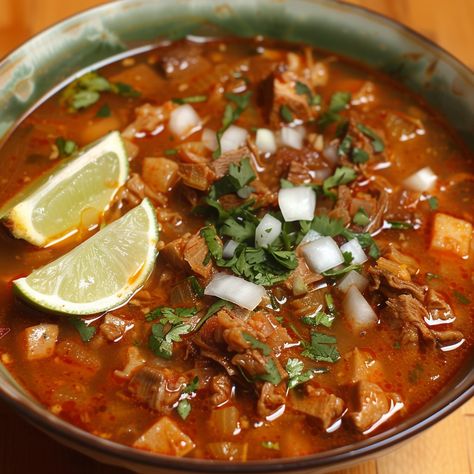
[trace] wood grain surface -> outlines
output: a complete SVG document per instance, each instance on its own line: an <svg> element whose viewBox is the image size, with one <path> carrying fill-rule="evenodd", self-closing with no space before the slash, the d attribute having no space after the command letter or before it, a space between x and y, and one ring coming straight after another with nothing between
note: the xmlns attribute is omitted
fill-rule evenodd
<svg viewBox="0 0 474 474"><path fill-rule="evenodd" d="M354 468L338 471L334 474L474 474L474 398L441 422L392 453ZM0 402L0 474L126 474L127 471L102 465L60 445L35 429L20 418L5 405ZM474 0L356 0L352 2L375 10L400 21L432 39L474 69ZM0 57L37 32L65 17L105 1L101 0L0 0Z"/></svg>

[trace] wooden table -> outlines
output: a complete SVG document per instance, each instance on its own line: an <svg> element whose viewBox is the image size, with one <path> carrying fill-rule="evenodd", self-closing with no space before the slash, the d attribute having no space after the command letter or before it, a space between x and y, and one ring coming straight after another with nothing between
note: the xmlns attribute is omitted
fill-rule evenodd
<svg viewBox="0 0 474 474"><path fill-rule="evenodd" d="M351 469L340 471L336 474L474 474L474 401L473 399L446 419L393 453ZM0 402L0 474L50 474L54 473L81 474L126 474L126 471L102 465L60 445L30 426ZM355 0L352 2L373 9L403 22L434 40L474 69L474 0ZM0 56L5 54L33 34L51 24L71 14L104 2L104 0L0 0Z"/></svg>

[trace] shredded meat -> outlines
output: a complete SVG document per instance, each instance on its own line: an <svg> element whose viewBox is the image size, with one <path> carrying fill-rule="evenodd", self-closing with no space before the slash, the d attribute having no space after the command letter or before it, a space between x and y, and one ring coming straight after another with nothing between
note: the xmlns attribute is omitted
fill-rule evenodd
<svg viewBox="0 0 474 474"><path fill-rule="evenodd" d="M425 300L430 319L434 321L439 320L448 320L454 318L454 314L450 306L441 296L438 292L432 289L429 289L426 295L426 299Z"/></svg>
<svg viewBox="0 0 474 474"><path fill-rule="evenodd" d="M386 306L383 311L384 317L391 319L398 320L401 325L401 345L417 344L421 341L428 345L433 346L435 342L435 337L425 323L424 320L429 317L428 312L421 302L412 296L405 294L387 299Z"/></svg>
<svg viewBox="0 0 474 474"><path fill-rule="evenodd" d="M250 149L246 146L237 149L223 153L220 157L213 161L211 165L216 176L216 178L220 178L227 174L229 170L230 164L237 164L245 158L252 158L252 153Z"/></svg>
<svg viewBox="0 0 474 474"><path fill-rule="evenodd" d="M209 251L206 243L203 237L197 231L186 243L184 250L184 259L189 265L194 272L206 279L210 278L213 268L211 260L205 264L204 263Z"/></svg>
<svg viewBox="0 0 474 474"><path fill-rule="evenodd" d="M311 170L303 163L296 161L291 161L287 177L288 181L294 184L303 184L312 182L312 177L310 172Z"/></svg>
<svg viewBox="0 0 474 474"><path fill-rule="evenodd" d="M323 279L321 275L310 270L303 257L298 257L298 265L296 269L290 274L289 278L285 281L285 285L289 290L293 291L294 296L300 296L307 293L312 285L317 282Z"/></svg>
<svg viewBox="0 0 474 474"><path fill-rule="evenodd" d="M185 185L198 190L203 191L207 191L212 183L215 179L215 173L211 170L207 164L198 163L196 164L181 163L179 166L179 171L178 173L182 180Z"/></svg>
<svg viewBox="0 0 474 474"><path fill-rule="evenodd" d="M228 375L224 374L218 374L220 375L213 376L211 380L211 389L213 393L210 398L212 405L219 406L224 404L230 400L232 393L232 384L231 380Z"/></svg>
<svg viewBox="0 0 474 474"><path fill-rule="evenodd" d="M388 413L391 408L393 402L400 402L400 397L396 394L386 394L377 384L363 380L356 383L353 387L352 395L350 404L350 409L347 416L357 430L363 433L370 428L381 419L384 415Z"/></svg>
<svg viewBox="0 0 474 474"><path fill-rule="evenodd" d="M290 406L295 410L306 414L319 420L324 429L328 428L341 416L344 410L344 404L343 400L321 388L315 388L309 385L305 385L303 395L294 390L290 393Z"/></svg>
<svg viewBox="0 0 474 474"><path fill-rule="evenodd" d="M343 224L346 225L350 223L351 217L349 211L351 204L352 200L352 196L350 188L344 185L338 186L338 196L335 207L329 212L329 216L334 219L338 219L342 220Z"/></svg>
<svg viewBox="0 0 474 474"><path fill-rule="evenodd" d="M164 122L168 120L171 112L176 106L170 101L160 106L155 106L149 103L147 103L135 109L135 120L130 124L126 128L122 133L123 137L129 140L133 139L138 132L146 132L151 133L164 124Z"/></svg>
<svg viewBox="0 0 474 474"><path fill-rule="evenodd" d="M137 204L146 197L150 198L154 202L161 206L167 205L167 199L165 195L161 193L153 191L142 179L140 175L136 173L132 173L130 177L127 181L125 186L128 193L122 197L126 200L129 200L133 205Z"/></svg>
<svg viewBox="0 0 474 474"><path fill-rule="evenodd" d="M369 274L371 278L371 282L370 289L375 291L376 290L380 291L387 297L395 296L401 293L406 294L410 294L420 301L424 300L426 289L426 287L420 286L412 282L403 280L399 278L389 271L370 266L369 270Z"/></svg>
<svg viewBox="0 0 474 474"><path fill-rule="evenodd" d="M128 390L131 395L140 402L161 413L168 413L172 410L173 406L178 400L181 394L182 389L186 386L187 380L185 377L177 375L172 371L167 369L160 369L148 366L143 366L136 370L128 385Z"/></svg>

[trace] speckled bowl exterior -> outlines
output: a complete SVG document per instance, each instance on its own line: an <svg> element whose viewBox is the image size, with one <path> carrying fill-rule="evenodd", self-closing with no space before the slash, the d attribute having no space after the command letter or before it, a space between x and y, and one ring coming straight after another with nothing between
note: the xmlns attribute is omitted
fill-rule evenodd
<svg viewBox="0 0 474 474"><path fill-rule="evenodd" d="M104 5L69 18L34 37L0 62L0 143L4 141L23 116L57 90L89 68L106 64L128 54L130 50L145 51L155 42L191 35L214 36L224 34L243 36L263 35L286 40L304 42L354 59L388 74L425 98L432 107L441 113L474 153L474 75L469 69L441 48L400 24L359 7L331 0L123 0ZM327 452L300 458L240 463L228 463L166 457L143 452L93 436L57 418L36 402L10 375L0 363L0 396L29 421L59 441L103 462L123 467L142 473L277 473L321 473L348 466L373 457L405 441L448 414L474 395L474 354L445 389L429 405L398 425L367 440Z"/></svg>

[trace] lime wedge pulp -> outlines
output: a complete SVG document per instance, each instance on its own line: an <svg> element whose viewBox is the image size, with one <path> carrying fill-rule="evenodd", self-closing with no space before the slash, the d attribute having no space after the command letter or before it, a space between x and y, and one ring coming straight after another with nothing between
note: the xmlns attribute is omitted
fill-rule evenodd
<svg viewBox="0 0 474 474"><path fill-rule="evenodd" d="M15 291L20 297L39 309L57 313L83 315L99 313L119 306L127 301L139 290L152 271L157 254L158 228L154 207L147 198L142 203L63 256L43 267L33 271L29 276L13 281Z"/></svg>
<svg viewBox="0 0 474 474"><path fill-rule="evenodd" d="M112 132L85 148L75 156L65 160L48 175L37 179L0 209L0 214L13 235L41 247L51 244L72 233L82 226L89 227L98 223L118 189L124 184L128 176L128 162L126 150L119 132Z"/></svg>

